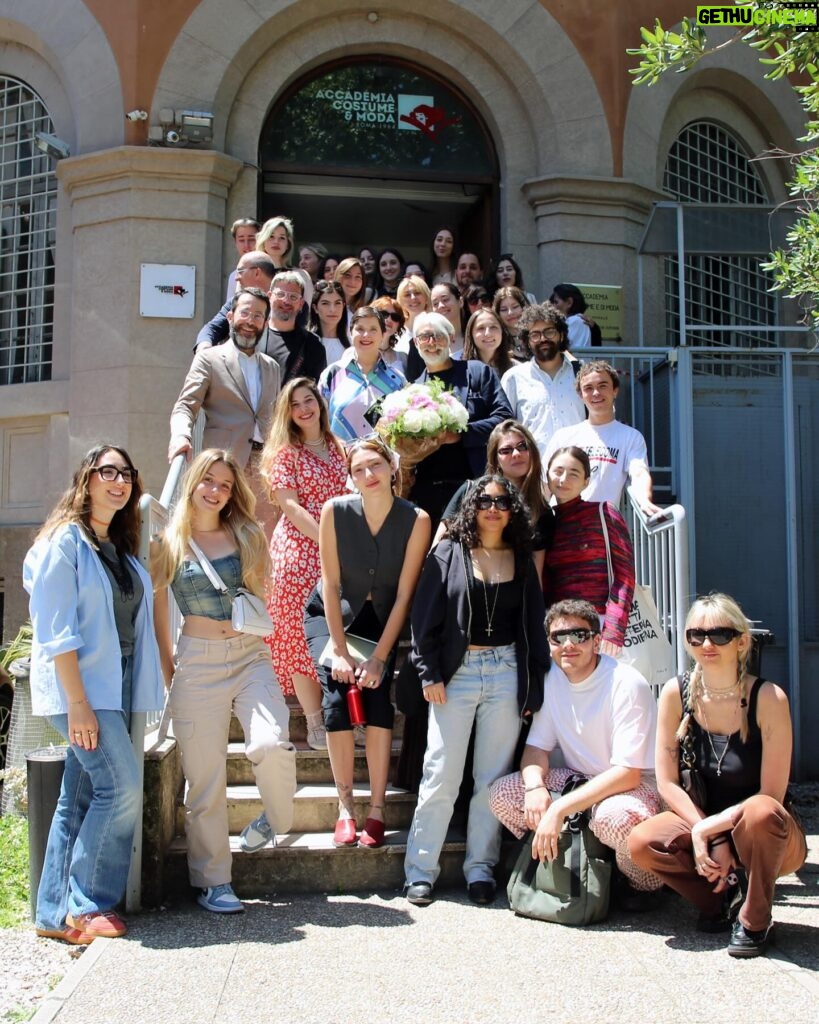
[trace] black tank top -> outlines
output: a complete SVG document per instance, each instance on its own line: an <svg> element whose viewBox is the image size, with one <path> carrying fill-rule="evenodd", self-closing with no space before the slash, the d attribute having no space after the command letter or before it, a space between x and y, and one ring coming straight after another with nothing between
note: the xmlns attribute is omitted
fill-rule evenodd
<svg viewBox="0 0 819 1024"><path fill-rule="evenodd" d="M739 731L727 736L723 734L709 733L691 716L689 723L696 768L700 773L705 783L707 796L705 811L709 816L742 801L759 792L761 777L762 747L762 736L757 720L757 705L759 689L766 680L758 678L751 689L748 705L748 741L743 742Z"/></svg>

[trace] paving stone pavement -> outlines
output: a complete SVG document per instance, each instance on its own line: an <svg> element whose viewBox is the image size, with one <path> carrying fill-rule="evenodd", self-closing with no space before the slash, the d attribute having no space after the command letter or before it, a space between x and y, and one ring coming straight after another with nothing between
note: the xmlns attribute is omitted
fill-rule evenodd
<svg viewBox="0 0 819 1024"><path fill-rule="evenodd" d="M815 1024L819 1014L819 836L811 831L808 862L799 874L779 881L774 915L777 924L775 945L766 957L743 961L727 956L726 937L696 934L694 910L670 893L656 913L628 916L615 911L606 923L581 930L517 918L508 910L502 893L491 908L472 906L463 890L442 892L429 908L411 907L399 893L301 896L249 901L246 914L230 917L210 915L189 903L133 917L128 936L119 940L96 940L39 1008L33 1024L111 1024L115 1021L160 1024L229 1024L281 1019L293 1024L344 1024L357 1018L393 1024L503 1024L515 1021L639 1021L643 1024L681 1020Z"/></svg>

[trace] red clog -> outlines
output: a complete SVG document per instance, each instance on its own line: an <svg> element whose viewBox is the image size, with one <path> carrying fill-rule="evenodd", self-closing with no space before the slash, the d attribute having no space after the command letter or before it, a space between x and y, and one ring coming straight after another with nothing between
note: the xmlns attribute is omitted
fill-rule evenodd
<svg viewBox="0 0 819 1024"><path fill-rule="evenodd" d="M355 846L357 838L355 818L338 818L334 831L333 843L335 847Z"/></svg>
<svg viewBox="0 0 819 1024"><path fill-rule="evenodd" d="M385 842L385 823L377 819L367 817L358 844L359 847L369 849L376 849L384 846Z"/></svg>

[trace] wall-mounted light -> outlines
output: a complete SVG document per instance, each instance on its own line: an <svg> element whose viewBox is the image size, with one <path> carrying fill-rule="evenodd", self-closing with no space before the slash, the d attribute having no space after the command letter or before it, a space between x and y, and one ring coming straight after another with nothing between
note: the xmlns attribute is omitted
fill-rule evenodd
<svg viewBox="0 0 819 1024"><path fill-rule="evenodd" d="M51 157L55 160L59 160L70 156L70 146L54 134L38 131L33 135L33 140L38 149Z"/></svg>

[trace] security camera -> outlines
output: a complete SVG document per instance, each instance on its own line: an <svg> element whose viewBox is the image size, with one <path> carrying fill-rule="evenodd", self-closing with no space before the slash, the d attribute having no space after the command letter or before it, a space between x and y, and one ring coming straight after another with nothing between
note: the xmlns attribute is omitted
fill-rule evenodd
<svg viewBox="0 0 819 1024"><path fill-rule="evenodd" d="M148 111L140 109L136 109L126 113L125 115L126 119L133 122L144 121L148 119Z"/></svg>
<svg viewBox="0 0 819 1024"><path fill-rule="evenodd" d="M180 133L178 131L171 129L166 133L165 138L166 143L170 145L177 145L182 141Z"/></svg>
<svg viewBox="0 0 819 1024"><path fill-rule="evenodd" d="M37 147L55 160L59 160L70 156L70 149L68 144L53 134L38 131L34 135L34 142Z"/></svg>

